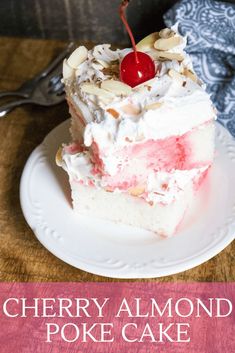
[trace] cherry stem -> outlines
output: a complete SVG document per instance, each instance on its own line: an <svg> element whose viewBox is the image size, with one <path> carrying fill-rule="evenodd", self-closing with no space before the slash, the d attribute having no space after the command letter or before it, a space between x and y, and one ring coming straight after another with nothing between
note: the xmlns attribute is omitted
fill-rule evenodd
<svg viewBox="0 0 235 353"><path fill-rule="evenodd" d="M131 0L122 0L119 10L121 19L128 33L134 50L136 63L139 63L139 61L136 46L135 40L131 30L128 23L125 15L125 11Z"/></svg>

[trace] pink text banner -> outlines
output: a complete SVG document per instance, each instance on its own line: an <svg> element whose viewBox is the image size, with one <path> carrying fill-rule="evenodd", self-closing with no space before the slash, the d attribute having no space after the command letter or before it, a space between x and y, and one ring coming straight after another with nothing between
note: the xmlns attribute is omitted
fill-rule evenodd
<svg viewBox="0 0 235 353"><path fill-rule="evenodd" d="M199 353L230 353L235 352L234 310L235 288L235 283L148 283L0 283L0 352L9 353L112 353L120 352L125 353L163 353L182 353L186 352Z"/></svg>

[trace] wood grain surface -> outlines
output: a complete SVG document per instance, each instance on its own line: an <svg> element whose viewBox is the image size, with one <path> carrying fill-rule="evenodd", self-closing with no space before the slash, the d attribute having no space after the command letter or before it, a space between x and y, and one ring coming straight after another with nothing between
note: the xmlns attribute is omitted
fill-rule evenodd
<svg viewBox="0 0 235 353"><path fill-rule="evenodd" d="M0 119L0 281L7 281L115 281L115 280L90 274L66 264L51 254L40 244L27 224L22 214L19 199L19 186L21 174L28 157L35 147L41 142L48 132L69 117L66 102L52 108L42 108L34 106L27 106L17 109L6 117ZM58 41L6 38L0 38L1 55L0 60L0 90L16 89L24 80L31 78L44 67L65 44ZM235 242L218 255L204 264L193 269L174 276L165 277L151 281L235 281L235 268L234 264L235 250Z"/></svg>
<svg viewBox="0 0 235 353"><path fill-rule="evenodd" d="M125 43L129 40L124 30L118 15L118 8L121 0L9 0L0 0L0 14L1 18L0 35L19 36L39 38L54 38L74 40L78 38L82 40L91 40L97 42L114 42ZM149 33L154 31L162 26L162 15L168 8L174 4L178 0L134 0L130 5L128 12L129 19L134 31L138 28L142 34Z"/></svg>
<svg viewBox="0 0 235 353"><path fill-rule="evenodd" d="M0 29L0 36L20 36L38 38L46 38L91 40L95 42L116 42L126 44L128 41L128 37L125 32L117 14L120 0L0 0L0 16L1 20ZM137 40L145 35L162 28L163 24L162 15L178 0L133 0L130 5L128 11L128 18ZM235 0L228 0L226 2L235 3Z"/></svg>

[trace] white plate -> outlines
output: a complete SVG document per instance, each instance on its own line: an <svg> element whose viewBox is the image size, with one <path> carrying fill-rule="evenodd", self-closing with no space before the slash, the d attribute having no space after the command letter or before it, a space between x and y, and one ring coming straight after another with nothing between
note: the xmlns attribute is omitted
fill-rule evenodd
<svg viewBox="0 0 235 353"><path fill-rule="evenodd" d="M80 269L100 275L119 278L147 278L164 276L174 274L197 266L211 258L220 252L234 239L235 229L235 141L221 125L217 124L217 148L214 166L211 170L198 195L194 206L186 216L178 234L168 239L161 238L148 231L133 227L78 215L74 213L71 206L69 185L65 172L55 165L55 154L62 142L69 141L68 128L70 122L66 121L53 130L33 152L27 162L21 179L20 194L21 204L25 218L39 240L49 251L64 261Z"/></svg>

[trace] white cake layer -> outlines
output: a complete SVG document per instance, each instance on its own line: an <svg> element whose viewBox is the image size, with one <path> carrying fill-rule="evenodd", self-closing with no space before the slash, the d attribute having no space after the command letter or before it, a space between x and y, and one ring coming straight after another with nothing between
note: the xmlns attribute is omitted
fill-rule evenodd
<svg viewBox="0 0 235 353"><path fill-rule="evenodd" d="M200 163L203 165L205 163L212 164L214 158L215 146L215 126L214 121L211 121L211 122L203 124L197 128L195 128L192 132L188 134L191 147L192 152L193 150L192 156L193 162Z"/></svg>
<svg viewBox="0 0 235 353"><path fill-rule="evenodd" d="M76 107L71 103L69 99L67 99L69 107L69 112L71 117L71 121L70 132L72 139L72 141L76 141L80 143L83 143L83 139L85 124L83 121L82 115L81 111L79 111L78 107Z"/></svg>
<svg viewBox="0 0 235 353"><path fill-rule="evenodd" d="M146 229L167 237L172 236L175 232L183 217L187 208L191 204L194 194L193 188L190 184L183 192L182 190L180 197L169 205L163 205L159 203L153 206L141 199L125 194L111 193L91 187L84 186L76 182L71 182L73 204L74 210L83 215L101 218L134 226Z"/></svg>

